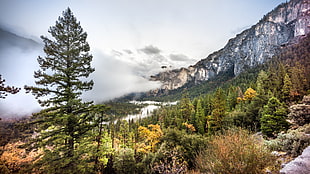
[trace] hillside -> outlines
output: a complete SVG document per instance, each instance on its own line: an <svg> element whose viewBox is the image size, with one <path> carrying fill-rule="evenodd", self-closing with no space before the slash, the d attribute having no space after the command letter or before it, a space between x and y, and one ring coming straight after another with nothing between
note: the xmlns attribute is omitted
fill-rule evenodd
<svg viewBox="0 0 310 174"><path fill-rule="evenodd" d="M163 85L158 89L151 92L155 95L158 95L162 93L167 93L167 91L176 89L191 84L198 84L218 76L224 73L231 73L232 77L238 75L245 70L264 63L269 60L272 56L276 55L286 46L296 42L310 32L309 24L310 12L310 2L305 0L293 0L289 2L281 4L272 11L263 17L259 22L248 29L242 32L235 37L229 40L225 47L211 54L206 58L201 60L194 65L184 68L172 70L160 73L151 77L151 80L156 81L160 81Z"/></svg>

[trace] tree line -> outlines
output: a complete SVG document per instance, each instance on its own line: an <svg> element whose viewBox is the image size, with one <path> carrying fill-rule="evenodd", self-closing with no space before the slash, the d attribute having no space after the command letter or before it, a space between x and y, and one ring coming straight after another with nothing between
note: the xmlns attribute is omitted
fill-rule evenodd
<svg viewBox="0 0 310 174"><path fill-rule="evenodd" d="M37 86L24 86L28 93L32 93L44 109L37 113L33 114L26 125L28 137L23 137L23 142L18 141L5 147L9 149L1 155L0 171L4 173L14 172L35 173L77 173L192 173L205 172L222 173L234 171L240 173L261 173L267 166L272 166L275 159L261 142L251 133L261 131L266 138L275 138L282 132L289 129L290 124L287 120L288 106L301 100L303 96L309 94L309 54L309 36L305 37L299 44L286 49L261 69L250 74L244 74L234 78L214 91L206 90L196 97L190 97L190 91L184 90L178 104L174 106L164 106L157 110L149 117L135 122L123 120L113 121L115 115L135 112L136 108L129 105L118 105L119 109L115 109L117 104L106 105L102 104L95 105L91 102L83 102L81 98L82 93L92 89L94 82L87 79L95 69L91 67L92 56L89 52L90 47L86 40L87 34L74 16L69 7L48 31L53 39L42 36L46 56L37 58L40 68L34 74ZM16 93L18 88L8 87L6 91L12 93ZM18 165L11 160L20 159Z"/></svg>

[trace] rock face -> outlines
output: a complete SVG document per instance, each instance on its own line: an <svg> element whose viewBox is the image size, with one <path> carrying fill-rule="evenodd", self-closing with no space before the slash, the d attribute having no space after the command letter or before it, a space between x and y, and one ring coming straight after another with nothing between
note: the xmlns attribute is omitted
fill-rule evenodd
<svg viewBox="0 0 310 174"><path fill-rule="evenodd" d="M201 60L197 63L187 68L184 68L163 72L151 77L151 80L162 82L161 90L171 90L176 89L190 82L196 84L214 77L222 72L231 71L235 75L239 75L246 67L253 67L264 62L280 51L280 49L288 44L296 41L300 37L307 35L310 31L310 0L291 0L290 2L281 4L272 11L266 15L255 25L239 34L234 38L229 40L224 48L211 54L206 58Z"/></svg>
<svg viewBox="0 0 310 174"><path fill-rule="evenodd" d="M280 174L309 174L310 172L310 146L309 146L303 151L302 155L299 156L295 159L287 164L280 170Z"/></svg>

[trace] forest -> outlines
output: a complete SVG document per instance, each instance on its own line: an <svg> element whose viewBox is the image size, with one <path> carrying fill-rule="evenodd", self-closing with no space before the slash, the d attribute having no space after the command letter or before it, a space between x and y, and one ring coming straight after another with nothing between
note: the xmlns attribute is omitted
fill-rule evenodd
<svg viewBox="0 0 310 174"><path fill-rule="evenodd" d="M26 91L33 94L44 109L26 118L0 121L0 173L36 173L67 174L82 173L137 174L164 173L168 174L187 173L238 173L242 174L255 173L277 173L280 169L282 162L291 160L302 153L303 149L310 145L310 119L309 114L300 111L299 106L310 106L310 35L303 36L297 44L284 46L279 54L271 58L267 63L247 70L235 77L225 73L219 78L208 81L196 86L191 86L174 91L171 95L145 99L165 101L170 100L178 101L178 105L171 105L163 106L153 112L150 117L134 121L121 119L128 114L137 113L142 106L117 101L98 104L91 102L83 102L81 98L82 93L91 89L95 82L88 79L89 75L96 70L91 67L92 56L89 52L90 47L86 40L87 34L80 25L69 7L58 20L55 26L51 26L48 31L53 39L41 35L44 45L45 57L38 56L39 70L35 71L34 76L37 86L25 86ZM5 100L5 95L19 93L19 88L6 86L4 80L0 77L0 99ZM276 151L282 155L282 159L271 151Z"/></svg>

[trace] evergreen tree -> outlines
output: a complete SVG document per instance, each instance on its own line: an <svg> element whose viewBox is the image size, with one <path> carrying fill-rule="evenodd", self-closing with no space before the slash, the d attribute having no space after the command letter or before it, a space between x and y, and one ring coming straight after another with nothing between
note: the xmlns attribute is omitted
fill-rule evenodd
<svg viewBox="0 0 310 174"><path fill-rule="evenodd" d="M279 132L287 129L289 125L287 121L286 120L287 111L286 110L282 105L278 99L274 97L271 97L269 100L267 105L265 105L262 113L261 122L261 127L262 133L270 137Z"/></svg>
<svg viewBox="0 0 310 174"><path fill-rule="evenodd" d="M196 129L200 134L204 134L205 130L204 131L205 127L205 123L206 125L204 110L202 107L200 98L197 102L197 105L196 110L194 124L195 122L194 126L195 124Z"/></svg>
<svg viewBox="0 0 310 174"><path fill-rule="evenodd" d="M20 90L20 88L17 88L13 86L5 86L4 82L5 82L4 78L3 80L0 74L0 99L5 99L5 98L7 95L7 93L14 94L18 93Z"/></svg>
<svg viewBox="0 0 310 174"><path fill-rule="evenodd" d="M194 107L190 100L188 92L186 90L182 96L182 98L180 102L180 104L181 118L184 119L185 122L190 120L190 119L192 116L194 109Z"/></svg>
<svg viewBox="0 0 310 174"><path fill-rule="evenodd" d="M40 105L47 108L36 114L32 117L36 120L32 123L37 123L39 135L36 137L35 145L44 149L44 155L37 164L46 173L77 173L82 154L77 151L80 142L91 127L92 119L88 113L92 102L84 103L80 97L83 91L91 90L93 85L93 81L84 81L94 70L91 66L92 56L89 52L90 48L88 43L86 42L87 34L82 28L74 16L69 7L63 12L63 16L58 18L56 25L51 27L48 31L54 39L50 39L42 35L41 37L44 43L44 47L45 57L38 57L38 61L40 69L34 73L34 77L37 79L36 84L39 87L31 86L25 86L25 89L30 92L37 98Z"/></svg>
<svg viewBox="0 0 310 174"><path fill-rule="evenodd" d="M297 100L302 98L302 96L306 94L306 90L309 83L307 81L305 77L305 70L304 66L297 62L294 67L293 66L290 70L290 74L292 85L292 94Z"/></svg>
<svg viewBox="0 0 310 174"><path fill-rule="evenodd" d="M265 71L261 70L258 75L256 83L257 89L257 91L258 95L263 96L267 95L269 87L268 89L268 76Z"/></svg>
<svg viewBox="0 0 310 174"><path fill-rule="evenodd" d="M286 74L284 78L284 84L282 90L282 95L283 99L285 102L289 102L291 97L292 89L292 83L290 78L288 74Z"/></svg>
<svg viewBox="0 0 310 174"><path fill-rule="evenodd" d="M208 133L211 133L222 128L223 118L224 120L226 109L226 101L223 90L220 88L218 88L215 93L212 103L212 111L211 115L208 116L207 121Z"/></svg>
<svg viewBox="0 0 310 174"><path fill-rule="evenodd" d="M237 104L237 99L238 95L236 87L232 86L230 86L228 90L227 101L227 109L228 107L229 111L232 111L235 107Z"/></svg>

